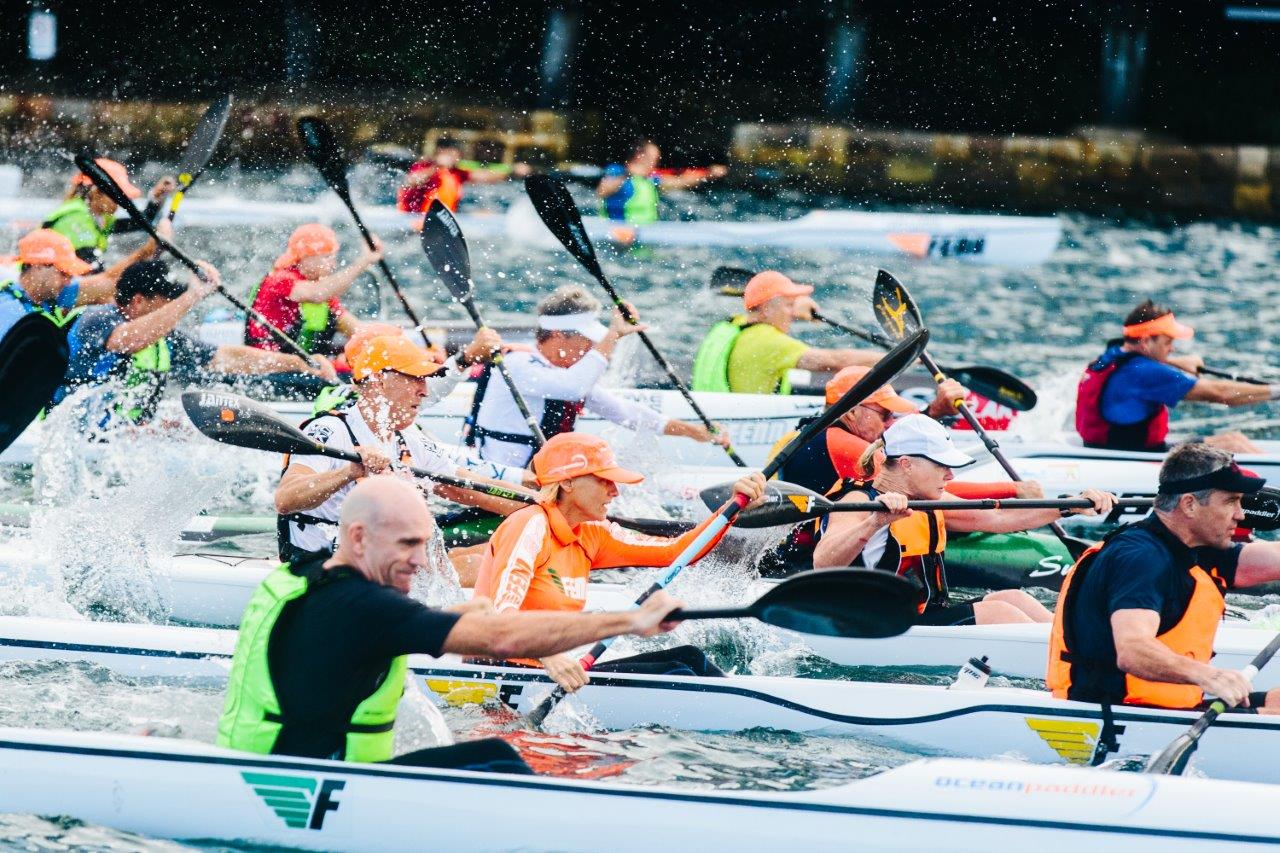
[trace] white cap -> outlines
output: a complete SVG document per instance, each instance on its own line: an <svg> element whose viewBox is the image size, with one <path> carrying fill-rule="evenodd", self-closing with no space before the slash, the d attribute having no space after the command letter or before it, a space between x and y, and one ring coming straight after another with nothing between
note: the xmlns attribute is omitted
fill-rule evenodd
<svg viewBox="0 0 1280 853"><path fill-rule="evenodd" d="M600 323L594 313L576 313L560 315L539 315L538 320L538 327L543 330L552 331L570 332L586 337L594 343L598 343L603 340L608 331L607 327Z"/></svg>
<svg viewBox="0 0 1280 853"><path fill-rule="evenodd" d="M897 419L883 434L886 457L919 456L949 468L958 468L973 464L976 460L960 451L954 446L946 429L938 422L924 415L910 415Z"/></svg>

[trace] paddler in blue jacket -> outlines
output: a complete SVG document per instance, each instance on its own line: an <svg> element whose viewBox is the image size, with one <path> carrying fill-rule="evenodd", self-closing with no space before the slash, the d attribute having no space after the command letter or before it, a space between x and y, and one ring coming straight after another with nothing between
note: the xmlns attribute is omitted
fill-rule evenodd
<svg viewBox="0 0 1280 853"><path fill-rule="evenodd" d="M611 220L633 224L642 224L657 221L659 217L658 205L660 190L677 190L691 188L707 181L723 177L728 171L723 165L713 165L704 172L687 172L679 174L662 174L657 171L662 153L652 139L640 138L632 146L630 155L625 164L616 163L608 165L595 193L601 200L601 215Z"/></svg>
<svg viewBox="0 0 1280 853"><path fill-rule="evenodd" d="M653 636L679 624L662 620L682 604L660 590L636 610L608 613L525 611L495 613L490 600L481 598L440 611L409 597L411 577L428 564L426 545L434 537L434 522L417 487L396 476L366 478L351 491L341 509L338 548L331 556L300 565L283 564L264 580L249 602L241 622L217 738L218 745L256 753L528 774L531 770L508 744L493 738L393 755L393 729L406 675L408 654L458 654L496 658L553 656L615 635Z"/></svg>

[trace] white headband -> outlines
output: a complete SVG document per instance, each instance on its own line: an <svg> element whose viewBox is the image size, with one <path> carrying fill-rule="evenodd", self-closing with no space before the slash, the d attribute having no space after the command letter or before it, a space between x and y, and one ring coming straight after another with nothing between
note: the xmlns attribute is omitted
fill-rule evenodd
<svg viewBox="0 0 1280 853"><path fill-rule="evenodd" d="M594 313L578 313L561 315L539 315L538 320L538 328L548 331L572 332L586 337L594 343L599 343L607 333L607 327L600 323Z"/></svg>

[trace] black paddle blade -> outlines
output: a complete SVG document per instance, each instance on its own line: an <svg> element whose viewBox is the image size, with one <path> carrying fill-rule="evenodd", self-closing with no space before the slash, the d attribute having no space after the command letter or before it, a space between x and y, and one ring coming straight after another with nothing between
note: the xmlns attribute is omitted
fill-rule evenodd
<svg viewBox="0 0 1280 853"><path fill-rule="evenodd" d="M296 127L304 153L317 169L328 185L343 197L349 196L347 176L347 157L339 146L328 124L320 118L312 116L306 116L298 119Z"/></svg>
<svg viewBox="0 0 1280 853"><path fill-rule="evenodd" d="M455 299L461 302L471 298L473 286L469 254L461 229L452 213L439 200L434 199L424 219L421 234L421 244L429 262L444 282Z"/></svg>
<svg viewBox="0 0 1280 853"><path fill-rule="evenodd" d="M795 484L779 480L770 480L766 487L764 503L739 513L734 521L737 526L752 529L763 528L795 523L804 520L805 514L828 509L832 503L818 493ZM700 497L706 507L714 512L734 496L733 483L729 482L705 488L700 493Z"/></svg>
<svg viewBox="0 0 1280 853"><path fill-rule="evenodd" d="M603 278L603 273L575 202L562 181L552 176L543 174L532 174L525 179L526 191L541 219L558 241L596 278Z"/></svg>
<svg viewBox="0 0 1280 853"><path fill-rule="evenodd" d="M5 403L0 409L0 452L8 448L50 401L57 388L63 383L69 359L65 328L60 328L42 314L32 313L19 319L0 342L0 397Z"/></svg>
<svg viewBox="0 0 1280 853"><path fill-rule="evenodd" d="M207 437L224 444L269 452L302 454L313 453L324 446L303 435L298 429L285 422L269 407L240 395L223 392L192 390L183 393L181 398L184 410L197 429Z"/></svg>
<svg viewBox="0 0 1280 853"><path fill-rule="evenodd" d="M219 143L230 115L233 100L231 94L225 94L213 102L203 114L185 148L179 166L179 175L188 177L188 184L204 171Z"/></svg>
<svg viewBox="0 0 1280 853"><path fill-rule="evenodd" d="M730 296L742 296L745 286L756 273L747 269L725 266L720 266L713 273L710 280L710 287L723 295Z"/></svg>
<svg viewBox="0 0 1280 853"><path fill-rule="evenodd" d="M873 288L872 297L872 305L875 315L883 330L894 340L900 340L915 331L923 327L922 319L915 304L904 286L886 271L880 270Z"/></svg>
<svg viewBox="0 0 1280 853"><path fill-rule="evenodd" d="M762 470L767 480L784 466L791 455L836 422L841 417L883 385L891 382L919 358L929 340L929 330L919 329L900 342L873 366L868 373L837 401L829 406L823 414L805 426Z"/></svg>
<svg viewBox="0 0 1280 853"><path fill-rule="evenodd" d="M1034 408L1038 401L1035 391L1023 381L1000 369L982 365L947 369L948 374L967 388L1014 411L1028 411Z"/></svg>
<svg viewBox="0 0 1280 853"><path fill-rule="evenodd" d="M93 183L102 192L123 209L135 221L144 219L131 198L124 191L96 162L92 156L82 153L75 156L74 161L76 165Z"/></svg>
<svg viewBox="0 0 1280 853"><path fill-rule="evenodd" d="M814 635L858 638L885 638L900 635L917 622L920 591L911 582L890 572L864 569L824 569L805 572L792 576L758 599L750 609L759 620L781 628Z"/></svg>
<svg viewBox="0 0 1280 853"><path fill-rule="evenodd" d="M1280 529L1280 490L1269 487L1264 487L1255 493L1244 495L1242 502L1245 518L1240 526L1259 531L1272 531Z"/></svg>

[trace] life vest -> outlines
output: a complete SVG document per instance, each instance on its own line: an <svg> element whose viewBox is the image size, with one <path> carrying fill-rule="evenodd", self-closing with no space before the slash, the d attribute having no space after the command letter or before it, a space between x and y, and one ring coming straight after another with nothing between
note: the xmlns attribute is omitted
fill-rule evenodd
<svg viewBox="0 0 1280 853"><path fill-rule="evenodd" d="M776 479L802 486L825 495L837 487L842 480L858 477L857 462L870 443L839 426L834 426L825 430L792 455L776 475ZM782 436L769 450L766 461L770 461L797 436L799 432L818 417L813 416L801 419L794 430Z"/></svg>
<svg viewBox="0 0 1280 853"><path fill-rule="evenodd" d="M1167 407L1160 405L1158 411L1148 419L1131 424L1114 424L1103 418L1101 401L1103 392L1107 384L1117 371L1140 354L1132 352L1123 352L1109 359L1105 353L1086 368L1078 383L1075 420L1077 431L1086 446L1128 450L1163 450L1168 432L1169 415Z"/></svg>
<svg viewBox="0 0 1280 853"><path fill-rule="evenodd" d="M1055 697L1093 702L1147 705L1170 708L1194 708L1204 700L1203 692L1195 685L1148 681L1123 672L1114 661L1089 660L1073 654L1074 639L1070 616L1076 599L1073 590L1083 582L1097 554L1116 536L1141 528L1153 533L1163 542L1185 547L1161 527L1144 520L1121 529L1084 553L1064 578L1054 616L1050 637L1046 684ZM1217 627L1225 611L1223 585L1197 564L1186 569L1194 581L1194 588L1185 612L1176 624L1155 638L1175 653L1206 664L1211 658Z"/></svg>
<svg viewBox="0 0 1280 853"><path fill-rule="evenodd" d="M286 608L322 584L346 582L356 577L354 571L344 566L324 571L319 560L293 567L286 562L268 575L255 591L242 617L230 672L224 708L218 724L217 745L260 754L270 754L288 720L283 717L272 678L270 648L275 628ZM340 759L355 762L381 762L393 758L393 728L407 670L407 655L393 657L376 689L356 707L345 730L345 744Z"/></svg>
<svg viewBox="0 0 1280 853"><path fill-rule="evenodd" d="M166 386L171 367L171 352L167 340L163 338L134 353L129 361L124 380L125 392L121 401L116 404L116 412L136 424L145 423L151 419Z"/></svg>
<svg viewBox="0 0 1280 853"><path fill-rule="evenodd" d="M918 606L919 613L924 613L928 608L946 605L950 596L943 557L946 545L946 528L942 510L913 511L909 517L891 523L888 528L886 546L880 558L872 568L896 573L915 582L922 591L922 599ZM845 489L840 497L853 491L865 492L870 500L876 500L878 491L868 483L855 483ZM861 553L854 564L866 566Z"/></svg>
<svg viewBox="0 0 1280 853"><path fill-rule="evenodd" d="M86 198L78 195L64 201L43 221L42 226L62 234L70 240L77 255L94 266L97 273L102 270L102 258L108 246L109 237L114 231L115 215L108 215L99 220L90 209Z"/></svg>
<svg viewBox="0 0 1280 853"><path fill-rule="evenodd" d="M462 195L464 179L460 174L464 174L461 169L454 169L435 166L433 173L424 183L412 186L402 186L397 193L397 209L407 212L425 213L429 208L433 199L438 199L451 211L456 212ZM411 170L410 174L415 174L417 170Z"/></svg>
<svg viewBox="0 0 1280 853"><path fill-rule="evenodd" d="M77 306L70 308L64 308L55 304L47 307L47 303L35 303L22 287L13 281L9 281L0 286L0 295L13 299L19 303L25 313L37 313L43 315L60 328L70 325L83 311L85 306Z"/></svg>
<svg viewBox="0 0 1280 853"><path fill-rule="evenodd" d="M317 303L305 302L297 303L298 317L286 323L276 323L286 335L295 340L306 353L327 353L335 350L334 339L337 332L337 319L327 301ZM244 343L249 346L260 347L264 344L273 344L276 340L273 335L251 317L246 317L244 337ZM250 300L252 307L270 320L276 312L269 306L258 304L259 294L266 277L253 290ZM286 274L294 283L306 280L296 267L273 271L268 277Z"/></svg>
<svg viewBox="0 0 1280 853"><path fill-rule="evenodd" d="M634 224L652 223L659 219L659 189L654 177L629 175L617 193L601 201L600 215L608 219Z"/></svg>
<svg viewBox="0 0 1280 853"><path fill-rule="evenodd" d="M757 323L747 321L745 317L734 317L716 323L705 336L696 354L691 375L691 390L698 391L730 392L729 371L729 361L740 334ZM790 382L784 379L778 393L790 394Z"/></svg>
<svg viewBox="0 0 1280 853"><path fill-rule="evenodd" d="M529 456L525 461L526 466L535 451L535 440L531 433L514 433L489 429L478 425L479 413L492 376L493 366L487 363L477 380L470 412L466 420L464 443L469 447L483 446L485 439L524 445L530 447ZM557 434L573 431L577 420L585 408L585 400L572 401L544 398L539 427L544 437L548 439Z"/></svg>

